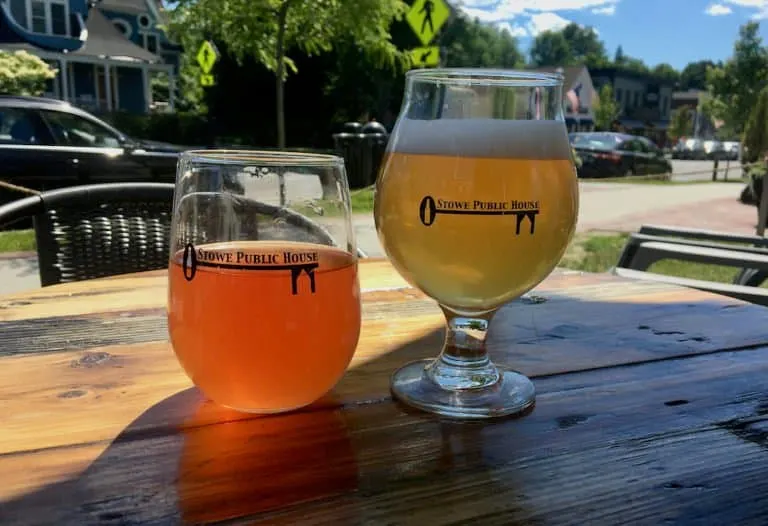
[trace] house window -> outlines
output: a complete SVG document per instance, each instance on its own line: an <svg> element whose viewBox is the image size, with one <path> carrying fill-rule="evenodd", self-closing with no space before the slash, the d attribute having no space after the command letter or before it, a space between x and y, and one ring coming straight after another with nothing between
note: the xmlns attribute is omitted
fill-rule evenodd
<svg viewBox="0 0 768 526"><path fill-rule="evenodd" d="M112 21L115 28L120 31L122 35L129 39L131 38L132 32L132 28L128 22L124 20L120 19L116 19Z"/></svg>
<svg viewBox="0 0 768 526"><path fill-rule="evenodd" d="M158 39L157 35L153 34L144 34L144 45L145 49L151 53L156 53L158 50Z"/></svg>
<svg viewBox="0 0 768 526"><path fill-rule="evenodd" d="M10 0L10 10L13 17L16 22L21 26L25 28L29 27L28 26L27 7L27 0Z"/></svg>
<svg viewBox="0 0 768 526"><path fill-rule="evenodd" d="M66 0L12 0L11 10L15 19L22 27L35 33L62 36L69 36L69 20L68 5Z"/></svg>
<svg viewBox="0 0 768 526"><path fill-rule="evenodd" d="M47 33L47 26L46 5L44 1L34 0L31 3L31 30L36 33Z"/></svg>
<svg viewBox="0 0 768 526"><path fill-rule="evenodd" d="M634 102L633 106L635 107L639 107L640 105L640 92L638 91L634 93Z"/></svg>
<svg viewBox="0 0 768 526"><path fill-rule="evenodd" d="M617 88L616 91L616 98L617 102L621 105L623 96L623 92L621 88Z"/></svg>

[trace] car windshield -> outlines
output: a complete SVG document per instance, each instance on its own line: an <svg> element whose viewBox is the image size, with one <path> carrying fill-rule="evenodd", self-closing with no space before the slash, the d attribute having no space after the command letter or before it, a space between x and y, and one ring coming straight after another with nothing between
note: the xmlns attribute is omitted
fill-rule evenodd
<svg viewBox="0 0 768 526"><path fill-rule="evenodd" d="M592 148L609 149L614 149L621 141L619 137L614 135L598 134L580 134L573 137L573 146Z"/></svg>

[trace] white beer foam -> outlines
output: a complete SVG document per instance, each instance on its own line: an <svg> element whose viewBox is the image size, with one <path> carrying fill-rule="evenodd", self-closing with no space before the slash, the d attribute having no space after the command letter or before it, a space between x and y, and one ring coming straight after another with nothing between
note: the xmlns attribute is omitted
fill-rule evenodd
<svg viewBox="0 0 768 526"><path fill-rule="evenodd" d="M387 151L408 154L495 158L544 159L570 159L571 152L565 124L561 121L541 120L508 120L484 118L419 120L402 118L397 123L387 147Z"/></svg>

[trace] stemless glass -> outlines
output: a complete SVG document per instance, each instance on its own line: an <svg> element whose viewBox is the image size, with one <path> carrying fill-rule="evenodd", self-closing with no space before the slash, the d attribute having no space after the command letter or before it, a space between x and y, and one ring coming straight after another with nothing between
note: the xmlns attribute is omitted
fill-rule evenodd
<svg viewBox="0 0 768 526"><path fill-rule="evenodd" d="M390 383L394 396L405 403L430 412L457 418L485 418L519 413L534 404L535 392L532 382L522 374L492 364L485 343L489 323L499 307L532 289L556 267L575 230L578 205L577 179L562 111L562 79L561 75L505 70L434 69L409 71L406 77L406 91L401 111L387 147L385 159L376 184L374 219L380 240L393 265L406 280L439 303L447 320L447 334L441 354L435 359L410 363L395 372Z"/></svg>
<svg viewBox="0 0 768 526"><path fill-rule="evenodd" d="M241 411L264 413L288 411L314 402L330 390L344 374L357 345L360 328L360 300L356 243L350 217L349 191L342 159L335 156L286 152L236 151L189 151L181 155L178 166L171 237L169 270L168 319L170 338L175 354L191 380L214 402Z"/></svg>

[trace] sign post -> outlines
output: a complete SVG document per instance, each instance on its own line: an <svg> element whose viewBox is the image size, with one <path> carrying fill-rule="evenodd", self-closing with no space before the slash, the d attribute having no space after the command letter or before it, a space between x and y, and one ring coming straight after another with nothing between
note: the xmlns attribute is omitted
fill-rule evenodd
<svg viewBox="0 0 768 526"><path fill-rule="evenodd" d="M438 66L440 62L440 50L438 46L429 46L441 28L448 20L451 14L451 10L444 0L416 0L411 7L406 16L406 20L423 46L410 51L412 65L416 67Z"/></svg>
<svg viewBox="0 0 768 526"><path fill-rule="evenodd" d="M202 71L200 78L200 84L204 87L209 87L215 85L215 79L211 72L214 66L219 61L219 53L214 44L210 41L206 40L201 45L196 56L196 59Z"/></svg>

